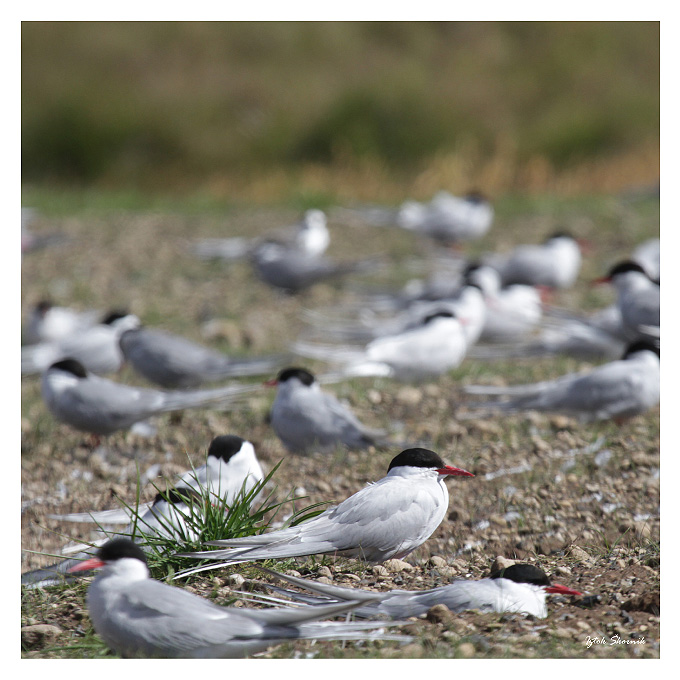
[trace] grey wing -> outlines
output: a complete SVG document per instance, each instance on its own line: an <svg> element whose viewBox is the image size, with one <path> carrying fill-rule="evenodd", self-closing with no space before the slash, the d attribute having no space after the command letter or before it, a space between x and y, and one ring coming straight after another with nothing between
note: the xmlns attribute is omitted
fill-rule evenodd
<svg viewBox="0 0 680 680"><path fill-rule="evenodd" d="M540 246L527 245L518 247L507 260L502 268L502 280L504 285L516 283L534 284L554 279L553 262L546 255L544 251Z"/></svg>
<svg viewBox="0 0 680 680"><path fill-rule="evenodd" d="M394 479L384 479L366 487L329 512L327 527L321 527L317 536L324 537L324 530L329 540L335 540L339 550L349 551L370 561L381 561L388 556L407 554L429 537L438 523L433 528L433 520L446 512L447 497L440 498L425 490L415 492L410 482L396 483Z"/></svg>
<svg viewBox="0 0 680 680"><path fill-rule="evenodd" d="M624 323L635 330L639 325L660 326L660 295L659 288L652 288L635 295L634 304L630 305L624 305L621 309Z"/></svg>
<svg viewBox="0 0 680 680"><path fill-rule="evenodd" d="M122 336L121 345L126 356L138 372L151 381L168 388L196 386L209 378L212 373L221 373L229 364L229 358L218 352L183 338L159 331L141 330Z"/></svg>
<svg viewBox="0 0 680 680"><path fill-rule="evenodd" d="M645 392L645 377L643 372L631 370L629 362L617 361L600 367L589 374L573 381L568 391L563 398L564 407L591 412L599 418L613 416L639 408L641 395Z"/></svg>
<svg viewBox="0 0 680 680"><path fill-rule="evenodd" d="M145 580L129 588L122 597L120 605L115 611L123 630L127 630L132 637L150 644L158 649L167 648L181 652L227 642L233 637L256 637L262 635L264 627L258 621L241 616L180 588L172 588L154 580Z"/></svg>
<svg viewBox="0 0 680 680"><path fill-rule="evenodd" d="M484 579L479 581L455 581L447 585L424 591L400 591L396 590L386 594L376 609L382 614L395 618L419 616L425 613L433 606L443 603L451 612L460 612L472 609L477 609L481 611L504 611L503 606L501 589L496 580Z"/></svg>
<svg viewBox="0 0 680 680"><path fill-rule="evenodd" d="M95 376L89 376L86 380L80 381L76 389L63 393L64 409L79 414L85 422L99 422L103 425L108 425L113 430L131 425L139 420L146 418L162 409L163 405L163 395L153 390L147 390L113 383Z"/></svg>
<svg viewBox="0 0 680 680"><path fill-rule="evenodd" d="M215 541L213 545L229 546L230 550L220 551L208 551L195 554L203 557L251 560L322 553L335 551L337 547L333 541L334 533L333 529L334 525L330 516L333 509L329 509L320 515L300 525L293 527L255 536L229 540Z"/></svg>
<svg viewBox="0 0 680 680"><path fill-rule="evenodd" d="M373 438L377 438L387 434L381 430L372 430L363 425L356 416L333 395L328 393L323 393L324 405L327 409L333 430L336 430L344 443L349 446L366 446L372 443Z"/></svg>

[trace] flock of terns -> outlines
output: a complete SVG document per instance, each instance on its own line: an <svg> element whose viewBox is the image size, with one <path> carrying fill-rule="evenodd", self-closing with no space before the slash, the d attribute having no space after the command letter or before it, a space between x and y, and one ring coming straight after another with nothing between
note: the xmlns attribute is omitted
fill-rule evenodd
<svg viewBox="0 0 680 680"><path fill-rule="evenodd" d="M366 426L323 385L351 377L384 377L400 381L431 381L460 365L466 358L542 356L560 353L602 361L596 368L529 385L467 385L466 392L486 399L465 404L472 415L533 410L563 413L586 420L614 419L619 422L655 407L660 397L659 239L644 242L597 281L615 286L618 300L610 307L588 314L546 306L544 301L553 289L569 289L579 277L584 245L564 231L550 235L543 244L519 245L512 252L489 254L471 263L447 247L484 236L495 217L491 204L477 192L460 198L442 191L428 203L407 202L397 211L370 209L361 215L371 225L395 225L435 242L452 265L445 274L391 293L364 297L358 306L329 310L307 310L304 319L317 340L301 337L289 350L299 357L328 362L329 372L318 377L283 354L237 360L185 338L142 325L138 317L120 310L104 317L42 301L32 311L23 334L22 376L39 375L44 405L56 419L97 439L175 409L236 407L262 386L248 382L211 387L207 384L247 376L276 375L266 383L277 388L268 422L287 450L297 455L344 448L390 447L389 433ZM143 535L187 535L186 517L205 488L229 505L242 489L252 489L265 478L251 442L236 435L220 435L212 441L205 465L179 478L174 488L132 512L129 508L55 517L63 520L127 526L88 544L69 548L72 555L54 565L21 574L25 587L42 587L73 578L77 572L104 567L88 590L88 607L96 632L121 656L229 657L250 655L286 639L410 639L385 630L442 603L455 612L471 608L547 615L546 594L580 595L527 564L475 581L458 580L434 590L377 593L316 583L278 574L299 589L273 588L280 595L261 598L270 608L223 608L186 591L149 578ZM175 578L237 563L321 554L336 554L376 563L407 556L430 537L444 519L448 508L447 477L474 477L471 473L446 463L432 450L411 446L393 458L384 477L308 521L255 536L212 542L220 548L182 555L212 562L178 573ZM260 280L279 291L294 295L321 281L372 271L383 264L374 258L339 263L324 255L330 241L324 212L309 209L298 226L263 239L207 239L193 244L193 256L231 261L246 258ZM117 372L125 362L159 389L128 386L101 375ZM351 610L361 621L321 621ZM146 527L140 538L130 528L141 523Z"/></svg>

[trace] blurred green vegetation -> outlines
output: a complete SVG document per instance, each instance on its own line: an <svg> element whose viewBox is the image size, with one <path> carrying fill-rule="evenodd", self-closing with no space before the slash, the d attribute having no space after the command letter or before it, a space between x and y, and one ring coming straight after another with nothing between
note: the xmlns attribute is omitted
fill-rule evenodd
<svg viewBox="0 0 680 680"><path fill-rule="evenodd" d="M477 158L510 154L519 166L540 159L558 172L611 154L632 153L659 140L660 47L659 22L23 22L22 27L22 179L26 183L153 189L194 189L214 177L288 172L312 163L321 166L374 163L395 176L413 176L443 154L473 155Z"/></svg>

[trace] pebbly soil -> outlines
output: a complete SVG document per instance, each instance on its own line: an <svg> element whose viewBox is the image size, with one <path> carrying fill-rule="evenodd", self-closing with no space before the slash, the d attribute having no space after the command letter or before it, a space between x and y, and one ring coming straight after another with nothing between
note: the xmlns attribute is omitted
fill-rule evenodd
<svg viewBox="0 0 680 680"><path fill-rule="evenodd" d="M357 379L326 387L348 402L365 424L390 430L396 439L430 447L449 462L473 472L476 478L448 480L451 498L448 516L432 537L401 564L371 567L356 561L316 557L282 565L310 578L326 578L337 584L379 589L426 589L456 578L483 578L497 556L536 563L558 582L584 592L586 600L551 598L545 621L522 615L434 612L403 630L415 635L414 643L289 643L264 654L274 658L324 657L655 658L660 655L660 533L660 421L658 408L624 423L581 423L565 416L530 413L492 418L458 418L467 413L463 384L481 381L530 382L591 366L587 362L558 357L529 361L465 361L460 368L436 381L411 386L384 379ZM186 250L191 239L203 236L260 234L295 220L296 212L282 208L234 209L228 214L84 214L40 220L36 229L62 231L70 237L67 243L23 256L22 269L22 320L33 303L47 295L61 304L100 309L127 307L150 326L161 327L241 356L283 351L305 329L300 317L303 308L332 308L360 295L362 288L394 288L423 273L433 249L407 233L330 219L332 257L380 254L390 264L360 281L321 284L299 297L280 295L256 280L246 262L229 265L196 261ZM138 476L150 470L167 479L201 461L212 437L232 432L251 440L266 470L283 460L275 478L275 497L282 499L293 490L307 497L306 502L338 502L384 475L390 460L401 449L302 456L287 453L266 421L273 393L264 388L235 412L189 411L156 419L157 434L149 438L128 432L114 434L96 447L88 437L54 421L41 402L38 379L25 377L22 381L22 571L49 563L66 541L89 538L88 527L51 520L46 515L117 507L116 496L134 502ZM499 204L496 222L483 242L468 247L471 254L542 238L558 227L568 227L593 243L576 288L558 295L557 303L570 308L599 308L614 300L613 291L592 289L588 283L642 240L658 234L658 200L636 202L612 197L589 201L543 201ZM82 585L22 593L22 655L31 658L103 656L107 648L79 644L93 639ZM187 587L223 603L233 601L233 573L244 574L248 584L268 579L246 564L193 580ZM114 379L141 385L145 382L126 367ZM324 365L296 358L294 362L321 373ZM156 490L147 482L141 500L151 499Z"/></svg>

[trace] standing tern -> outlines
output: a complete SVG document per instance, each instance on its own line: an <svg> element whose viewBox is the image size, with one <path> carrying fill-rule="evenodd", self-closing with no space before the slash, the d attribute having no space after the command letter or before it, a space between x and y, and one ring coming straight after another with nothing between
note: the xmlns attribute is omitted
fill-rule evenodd
<svg viewBox="0 0 680 680"><path fill-rule="evenodd" d="M421 380L428 377L442 375L461 364L466 354L468 344L464 328L465 319L460 320L452 308L441 304L438 309L430 311L419 323L401 332L376 338L362 348L352 348L307 342L296 342L292 348L299 355L342 365L339 371L348 376L388 376L403 380Z"/></svg>
<svg viewBox="0 0 680 680"><path fill-rule="evenodd" d="M103 568L102 574L96 578L88 589L87 605L95 630L114 651L124 657L215 658L245 657L287 640L303 639L350 640L364 639L411 640L406 636L389 635L380 630L385 622L318 622L318 620L349 612L359 604L352 601L318 607L255 609L220 606L185 590L151 579L144 554L137 545L125 539L114 539L101 547L97 556L78 565L74 570Z"/></svg>
<svg viewBox="0 0 680 680"><path fill-rule="evenodd" d="M137 372L148 380L165 388L173 389L197 387L206 382L212 382L232 377L258 375L269 373L281 363L282 357L274 356L239 360L233 359L222 353L182 337L160 330L139 327L125 331L120 338L120 345L125 358Z"/></svg>
<svg viewBox="0 0 680 680"><path fill-rule="evenodd" d="M267 382L267 386L277 386L277 393L271 409L271 425L286 448L293 452L304 453L314 450L331 450L341 445L354 449L364 449L370 446L384 444L385 431L376 429L371 429L363 425L352 412L332 395L323 391L314 376L304 368L291 367L280 371L276 379Z"/></svg>
<svg viewBox="0 0 680 680"><path fill-rule="evenodd" d="M397 224L404 229L426 236L444 244L452 244L481 238L491 227L494 216L494 210L488 199L478 192L470 192L462 197L455 196L446 191L439 191L427 205L409 200L401 206L397 216Z"/></svg>
<svg viewBox="0 0 680 680"><path fill-rule="evenodd" d="M485 261L499 271L503 285L518 284L564 289L572 287L579 273L581 265L581 245L569 232L560 231L553 234L542 245L526 244L518 246L507 255L489 255Z"/></svg>
<svg viewBox="0 0 680 680"><path fill-rule="evenodd" d="M321 255L325 252L330 242L330 237L327 227L327 218L323 211L316 209L309 209L303 215L299 223L293 227L278 231L270 237L280 240L290 248L298 251L304 255L314 257ZM202 259L213 259L234 260L250 256L262 241L262 239L236 238L224 239L220 238L202 239L195 244L194 251L197 256Z"/></svg>
<svg viewBox="0 0 680 680"><path fill-rule="evenodd" d="M482 410L512 412L523 410L532 410L563 413L576 416L585 421L613 419L619 422L645 412L660 402L660 352L658 346L645 342L638 342L628 346L622 359L602 365L586 373L571 373L556 379L532 384L503 387L480 385L471 385L463 388L468 394L502 396L509 399L498 401L491 401L470 405Z"/></svg>
<svg viewBox="0 0 680 680"><path fill-rule="evenodd" d="M462 469L448 465L433 451L421 448L411 448L403 451L391 461L386 476L377 482L370 484L338 505L299 525L255 536L211 542L209 545L228 546L226 550L187 553L181 556L224 560L181 572L178 576L254 560L275 559L321 554L333 554L362 559L367 562L378 563L391 558L403 558L425 542L442 522L448 510L449 496L445 481L448 475L471 477L475 476Z"/></svg>
<svg viewBox="0 0 680 680"><path fill-rule="evenodd" d="M385 617L395 619L423 616L432 606L442 604L455 613L473 609L483 612L495 612L526 613L543 619L548 615L546 599L547 594L557 594L565 596L581 596L580 592L552 582L540 568L530 564L518 563L493 573L489 577L479 580L454 580L446 585L423 591L408 591L396 589L378 593L359 589L335 586L299 578L262 568L266 572L299 587L316 592L318 596L309 596L293 590L273 587L275 591L293 600L310 604L327 604L334 601L359 600L366 598L366 603L354 610L355 615L367 618Z"/></svg>
<svg viewBox="0 0 680 680"><path fill-rule="evenodd" d="M211 406L225 408L247 393L260 388L256 385L233 385L207 390L168 392L124 385L90 373L76 360L69 358L53 364L42 376L41 388L43 398L49 410L57 420L64 422L79 430L97 435L107 435L119 430L126 429L139 422L161 413Z"/></svg>
<svg viewBox="0 0 680 680"><path fill-rule="evenodd" d="M234 435L223 435L214 438L210 444L205 464L182 475L175 487L158 493L153 501L135 506L125 506L115 510L95 511L87 513L53 514L49 518L64 521L97 523L102 529L102 537L91 545L83 544L67 547L62 553L79 553L73 557L49 566L22 574L22 584L33 587L42 587L60 582L71 567L92 554L95 546L100 545L110 538L112 534L128 537L144 545L149 537L164 537L179 540L193 540L197 538L204 502L210 502L215 506L227 510L243 494L248 494L265 478L252 443ZM126 528L115 531L106 531L103 526L126 523Z"/></svg>

